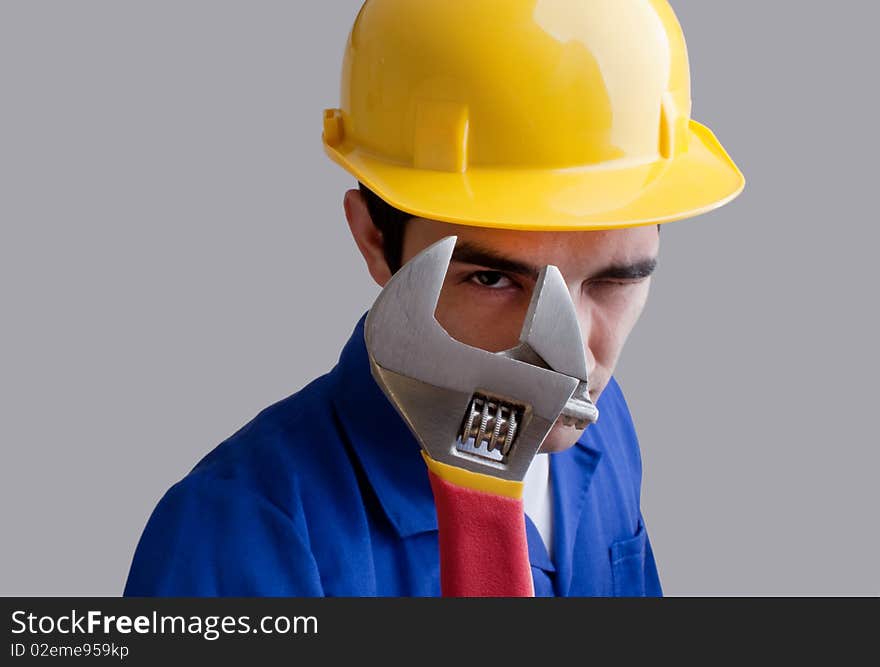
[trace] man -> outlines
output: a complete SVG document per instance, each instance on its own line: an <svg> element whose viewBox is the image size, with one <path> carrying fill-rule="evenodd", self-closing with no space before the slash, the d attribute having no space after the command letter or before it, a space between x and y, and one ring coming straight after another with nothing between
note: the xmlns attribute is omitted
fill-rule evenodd
<svg viewBox="0 0 880 667"><path fill-rule="evenodd" d="M400 266L437 240L455 233L458 239L435 316L452 338L494 352L514 346L540 269L549 264L559 267L578 315L589 374L590 397L599 407L601 419L584 430L556 423L525 477L525 527L534 595L663 595L658 572L640 507L641 459L633 423L613 372L626 339L644 307L659 248L659 224L696 215L728 202L743 189L743 177L709 130L690 120L690 84L686 49L680 28L666 0L419 0L368 0L357 17L345 53L341 108L324 112L325 152L360 181L344 198L345 217L372 278L383 287ZM135 553L125 595L380 595L409 596L441 593L435 502L418 443L371 376L361 319L333 371L267 409L213 451L166 493L151 517ZM486 553L503 568L506 554Z"/></svg>

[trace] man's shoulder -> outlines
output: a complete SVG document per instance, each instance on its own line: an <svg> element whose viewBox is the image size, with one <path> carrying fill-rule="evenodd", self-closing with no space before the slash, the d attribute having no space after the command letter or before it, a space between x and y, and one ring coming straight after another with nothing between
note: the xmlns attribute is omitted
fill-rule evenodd
<svg viewBox="0 0 880 667"><path fill-rule="evenodd" d="M208 453L186 475L165 491L149 518L137 546L125 588L125 595L168 595L183 596L228 595L248 596L272 594L311 595L321 594L320 580L309 547L309 529L305 515L301 480L310 476L309 457L302 455L311 431L333 420L325 386L329 378L322 376L299 391L261 410L254 418ZM332 444L332 438L325 429L323 444Z"/></svg>
<svg viewBox="0 0 880 667"><path fill-rule="evenodd" d="M310 498L324 503L326 497L314 492L316 484L327 490L336 487L327 481L348 475L341 437L335 423L331 373L318 377L297 392L265 408L233 434L205 455L185 476L167 489L153 510L136 549L126 589L126 595L206 595L221 594L252 595L271 590L293 595L318 594L321 586L311 554L310 527L307 512Z"/></svg>
<svg viewBox="0 0 880 667"><path fill-rule="evenodd" d="M215 485L265 497L283 506L293 501L290 495L298 479L311 477L320 457L313 456L316 449L333 449L341 444L336 426L331 397L332 372L317 378L298 391L264 408L244 425L202 457L182 480L175 485L179 491Z"/></svg>

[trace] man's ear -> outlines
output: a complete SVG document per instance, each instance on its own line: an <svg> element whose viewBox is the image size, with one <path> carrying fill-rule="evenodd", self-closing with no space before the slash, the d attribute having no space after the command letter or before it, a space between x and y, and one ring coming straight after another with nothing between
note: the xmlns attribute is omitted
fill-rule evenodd
<svg viewBox="0 0 880 667"><path fill-rule="evenodd" d="M343 205L346 217L352 235L367 265L368 271L378 285L383 288L390 279L392 274L385 259L383 238L382 234L372 221L366 202L361 192L357 189L350 189L345 193Z"/></svg>

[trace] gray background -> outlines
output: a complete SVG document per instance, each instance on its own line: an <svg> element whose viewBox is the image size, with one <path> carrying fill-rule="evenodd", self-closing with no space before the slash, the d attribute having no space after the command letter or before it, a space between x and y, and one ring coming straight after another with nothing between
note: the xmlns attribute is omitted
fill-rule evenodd
<svg viewBox="0 0 880 667"><path fill-rule="evenodd" d="M139 533L160 495L204 454L261 410L332 367L353 326L377 293L347 232L340 199L353 180L324 157L320 143L322 109L338 105L338 80L344 42L360 2L78 1L1 0L0 7L0 292L2 296L0 419L0 593L119 595ZM876 390L877 121L876 62L877 3L847 2L673 0L690 46L695 118L711 126L747 175L747 190L734 204L699 219L664 226L660 267L650 300L617 368L640 434L644 459L643 508L666 595L879 594Z"/></svg>

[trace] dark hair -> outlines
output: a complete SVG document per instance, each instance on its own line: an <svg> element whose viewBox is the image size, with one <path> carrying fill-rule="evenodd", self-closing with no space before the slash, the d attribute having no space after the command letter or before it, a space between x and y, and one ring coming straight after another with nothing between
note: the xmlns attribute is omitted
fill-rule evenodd
<svg viewBox="0 0 880 667"><path fill-rule="evenodd" d="M359 189L364 197L372 222L382 234L383 242L383 252L390 271L395 274L402 266L402 251L406 222L415 216L394 207L373 192L358 180ZM661 226L657 224L658 234Z"/></svg>

